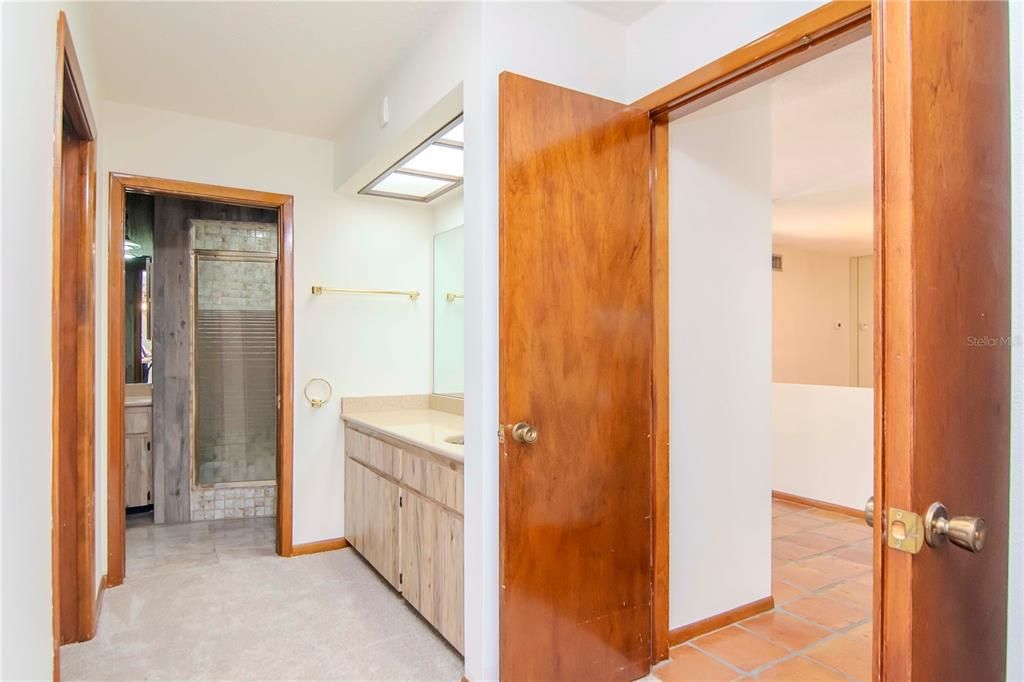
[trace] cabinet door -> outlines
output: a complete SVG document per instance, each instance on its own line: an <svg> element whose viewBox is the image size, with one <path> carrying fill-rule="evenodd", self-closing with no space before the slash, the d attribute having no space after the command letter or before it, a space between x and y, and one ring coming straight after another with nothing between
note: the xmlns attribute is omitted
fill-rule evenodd
<svg viewBox="0 0 1024 682"><path fill-rule="evenodd" d="M352 546L396 589L401 589L399 578L399 489L396 484L382 477L350 458L346 458L345 509L345 519L346 537Z"/></svg>
<svg viewBox="0 0 1024 682"><path fill-rule="evenodd" d="M463 652L463 519L414 493L404 492L403 497L401 528L403 595L458 651Z"/></svg>
<svg viewBox="0 0 1024 682"><path fill-rule="evenodd" d="M145 434L128 435L125 440L125 507L137 507L152 504L152 456L149 436Z"/></svg>

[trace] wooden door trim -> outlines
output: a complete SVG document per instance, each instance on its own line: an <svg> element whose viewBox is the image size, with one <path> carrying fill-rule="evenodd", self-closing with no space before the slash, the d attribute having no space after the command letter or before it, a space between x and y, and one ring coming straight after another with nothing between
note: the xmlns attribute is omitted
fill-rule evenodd
<svg viewBox="0 0 1024 682"><path fill-rule="evenodd" d="M54 162L52 194L53 256L51 346L53 372L52 383L51 531L53 655L53 677L60 679L59 648L61 642L82 641L94 637L96 625L94 568L95 536L95 296L93 249L95 237L95 185L96 127L66 15L63 11L58 13L56 29L56 69L54 115ZM61 445L69 439L75 443L75 489L70 493L62 488ZM74 544L74 572L62 570L61 526L69 523L77 529ZM65 162L74 163L75 189L74 214L65 216L63 195ZM75 352L71 357L61 348L60 320L72 319L77 327ZM75 621L62 622L61 601L68 590L75 594ZM75 376L73 401L65 396L67 386L61 381L60 367L72 364ZM74 221L80 233L73 244L65 244L62 235L66 221ZM84 294L85 308L69 304L61 294L70 288ZM61 419L71 409L77 418L73 434L61 429ZM71 159L64 156L65 134L76 149ZM67 261L77 261L73 279L65 278ZM62 493L71 494L71 504L61 504ZM69 125L65 128L65 112Z"/></svg>
<svg viewBox="0 0 1024 682"><path fill-rule="evenodd" d="M673 640L669 617L669 501L669 296L669 184L669 122L695 110L711 104L869 35L871 31L872 4L866 0L835 0L800 17L634 102L632 106L647 109L652 120L652 167L651 171L653 319L654 323L652 377L653 419L652 430L652 514L653 518L652 663L667 659Z"/></svg>
<svg viewBox="0 0 1024 682"><path fill-rule="evenodd" d="M123 243L125 231L125 194L128 190L201 200L275 209L278 213L278 263L276 287L278 298L278 381L279 391L277 447L277 482L278 488L276 542L276 552L281 556L293 556L293 435L294 333L294 200L292 195L128 174L110 173L108 257L108 375L107 379L108 421L108 515L107 519L108 547L107 586L112 587L123 583L125 571L124 462L124 381L122 360L124 340L124 264L122 251L114 246Z"/></svg>
<svg viewBox="0 0 1024 682"><path fill-rule="evenodd" d="M664 115L674 119L688 112L691 104L700 99L700 106L705 106L864 37L870 34L872 9L870 0L833 0L826 4L784 25L760 38L717 59L634 102L632 106L649 110L653 119Z"/></svg>

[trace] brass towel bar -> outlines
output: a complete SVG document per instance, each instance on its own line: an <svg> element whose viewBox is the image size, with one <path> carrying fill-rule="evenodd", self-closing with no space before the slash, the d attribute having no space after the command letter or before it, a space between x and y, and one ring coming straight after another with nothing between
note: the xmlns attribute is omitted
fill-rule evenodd
<svg viewBox="0 0 1024 682"><path fill-rule="evenodd" d="M356 294L379 295L396 295L405 296L412 300L417 300L420 294L418 291L380 290L347 289L341 288L332 288L314 285L312 288L312 295L321 295L325 293L341 293Z"/></svg>
<svg viewBox="0 0 1024 682"><path fill-rule="evenodd" d="M446 299L448 302L452 302L457 299L463 299L465 294L459 294L452 292L448 292L446 295Z"/></svg>

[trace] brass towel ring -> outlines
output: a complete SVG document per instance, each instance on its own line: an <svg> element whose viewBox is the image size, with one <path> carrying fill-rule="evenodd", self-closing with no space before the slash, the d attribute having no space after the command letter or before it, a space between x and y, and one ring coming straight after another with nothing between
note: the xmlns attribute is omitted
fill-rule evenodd
<svg viewBox="0 0 1024 682"><path fill-rule="evenodd" d="M333 389L329 381L323 378L318 377L314 377L304 386L304 396L313 408L320 408L331 399L333 393ZM321 382L327 386L327 398L312 398L309 393L310 386L316 382Z"/></svg>

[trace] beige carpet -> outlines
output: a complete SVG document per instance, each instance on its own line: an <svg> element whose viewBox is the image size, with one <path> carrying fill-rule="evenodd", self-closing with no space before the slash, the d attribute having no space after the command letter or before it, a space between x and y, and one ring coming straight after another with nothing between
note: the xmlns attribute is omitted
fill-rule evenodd
<svg viewBox="0 0 1024 682"><path fill-rule="evenodd" d="M220 551L228 560L197 553L197 537L204 537L202 525L216 538L221 525L189 524L177 528L184 544L178 546L156 543L142 553L153 555L135 564L141 569L129 574L124 584L105 593L98 633L92 641L60 648L63 680L284 680L345 679L356 680L459 680L463 671L463 660L351 549L285 559L237 546ZM237 545L244 543L229 534L220 533Z"/></svg>

